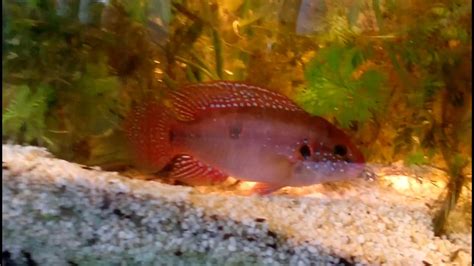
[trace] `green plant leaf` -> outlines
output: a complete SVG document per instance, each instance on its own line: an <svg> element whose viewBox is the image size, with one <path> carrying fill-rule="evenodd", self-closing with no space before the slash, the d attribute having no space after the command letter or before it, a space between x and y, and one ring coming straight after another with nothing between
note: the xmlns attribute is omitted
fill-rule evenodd
<svg viewBox="0 0 474 266"><path fill-rule="evenodd" d="M45 122L45 117L48 110L48 102L53 91L49 86L39 86L35 91L31 90L27 85L12 88L17 91L17 92L2 117L3 135L17 136L15 137L21 139L27 142L37 141L41 143L44 136L44 131L46 127Z"/></svg>
<svg viewBox="0 0 474 266"><path fill-rule="evenodd" d="M360 78L356 79L353 74L364 61L365 56L361 50L355 47L335 45L319 51L310 63L305 71L305 76L307 83L307 87L303 89L296 95L295 99L309 112L316 115L327 116L334 115L337 121L344 127L348 127L352 121L364 121L370 118L373 112L380 109L385 100L382 92L384 87L385 78L380 72L374 69L370 69L364 72Z"/></svg>

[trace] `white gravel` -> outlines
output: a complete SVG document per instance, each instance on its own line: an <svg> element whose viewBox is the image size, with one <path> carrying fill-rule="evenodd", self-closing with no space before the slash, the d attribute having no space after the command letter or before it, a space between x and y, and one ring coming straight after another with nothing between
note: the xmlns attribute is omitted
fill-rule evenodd
<svg viewBox="0 0 474 266"><path fill-rule="evenodd" d="M472 205L471 191L466 189L457 212L452 214L457 219L447 237L440 238L433 235L431 217L444 186L442 174L425 171L421 184L405 176L388 176L373 182L358 181L298 188L286 188L270 196L243 196L242 188L204 187L193 188L168 185L153 181L132 180L114 173L83 169L78 165L54 158L41 148L3 145L2 200L2 251L8 250L13 260L24 261L24 252L31 254L32 259L40 265L66 265L70 262L82 265L107 265L121 263L128 265L278 265L328 265L353 263L357 265L472 265L472 224L468 221L473 212L467 214L465 206Z"/></svg>

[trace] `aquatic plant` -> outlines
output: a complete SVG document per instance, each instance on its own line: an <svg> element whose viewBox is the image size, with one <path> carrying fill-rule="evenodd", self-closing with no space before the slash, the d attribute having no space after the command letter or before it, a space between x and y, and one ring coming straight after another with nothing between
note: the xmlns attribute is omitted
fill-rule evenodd
<svg viewBox="0 0 474 266"><path fill-rule="evenodd" d="M388 130L379 121L389 121L391 130L398 128L392 139L395 145L379 146L379 151L392 154L401 153L407 164L425 164L429 162L444 163L451 178L448 184L448 191L442 207L434 219L435 234L440 234L443 230L447 216L456 203L462 188L465 178L463 170L472 156L472 151L461 144L471 144L471 107L469 103L471 78L468 76L472 67L468 60L471 56L470 28L471 4L463 1L440 1L431 5L420 0L410 5L387 1L383 6L377 1L372 1L373 13L377 23L375 31L361 32L354 23L352 26L350 18L359 12L361 2L351 6L343 28L337 27L333 34L333 43L319 51L307 68L306 75L307 85L297 98L308 111L318 115L333 116L343 126L348 127L350 122L373 121L376 125L377 137L373 140L382 141L380 131ZM391 90L388 91L381 78L373 73L382 73L389 78ZM372 64L361 73L355 72L363 59ZM356 73L363 80L353 84ZM364 82L363 77L368 73L373 77ZM367 90L368 94L356 93L363 88ZM381 106L385 112L377 112ZM332 27L329 22L329 37Z"/></svg>
<svg viewBox="0 0 474 266"><path fill-rule="evenodd" d="M88 161L93 149L88 145L91 141L104 135L111 135L110 131L119 128L120 118L127 109L130 94L127 90L134 86L134 71L140 67L143 76L147 71L140 60L134 61L134 50L127 45L118 45L120 37L114 29L104 30L105 22L99 27L100 17L92 16L104 8L101 3L94 3L85 14L79 7L80 1L73 1L70 5L60 0L57 5L54 1L12 1L4 4L8 16L5 16L3 61L4 77L3 81L5 97L2 123L4 127L2 135L21 143L30 143L44 146L66 158L84 162ZM132 22L126 20L124 24L131 26ZM120 52L120 58L114 54ZM135 46L136 41L129 44Z"/></svg>
<svg viewBox="0 0 474 266"><path fill-rule="evenodd" d="M371 116L372 112L377 112L383 109L383 105L386 101L382 94L386 92L383 85L384 77L382 73L372 67L372 69L360 71L367 65L363 52L357 47L346 47L335 45L318 51L317 56L311 61L306 70L305 77L308 84L306 88L299 93L296 98L305 109L311 113L322 116L334 116L339 123L344 127L348 127L351 122L363 122L368 120Z"/></svg>
<svg viewBox="0 0 474 266"><path fill-rule="evenodd" d="M291 97L309 112L326 117L347 130L362 148L370 161L389 162L402 159L408 164L426 164L435 165L447 171L451 177L444 206L435 219L437 233L441 232L449 210L453 208L469 170L467 166L472 156L471 73L471 2L467 1L369 1L321 1L317 11L303 22L299 4L305 1L151 1L112 0L105 4L99 1L40 1L5 1L3 61L3 139L45 146L60 157L89 164L114 165L127 162L127 153L123 151L121 121L133 103L151 97L159 97L165 92L187 83L219 79L240 80L275 89Z"/></svg>

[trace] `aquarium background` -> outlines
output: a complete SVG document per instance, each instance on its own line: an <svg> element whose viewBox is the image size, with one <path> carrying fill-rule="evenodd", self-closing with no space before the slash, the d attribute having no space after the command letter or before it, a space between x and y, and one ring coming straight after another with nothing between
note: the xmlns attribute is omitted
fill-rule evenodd
<svg viewBox="0 0 474 266"><path fill-rule="evenodd" d="M435 218L438 234L450 209L454 206L465 182L471 182L472 134L472 27L472 1L384 1L354 0L322 1L296 0L276 1L224 0L219 1L123 0L98 1L88 0L13 0L3 1L2 98L2 139L6 142L44 146L60 158L89 165L98 165L106 169L120 169L129 163L121 124L131 107L149 98L156 98L185 84L213 80L239 80L266 87L287 95L312 114L322 116L345 130L362 150L369 162L387 164L402 160L405 164L429 165L445 170L451 177L443 208Z"/></svg>

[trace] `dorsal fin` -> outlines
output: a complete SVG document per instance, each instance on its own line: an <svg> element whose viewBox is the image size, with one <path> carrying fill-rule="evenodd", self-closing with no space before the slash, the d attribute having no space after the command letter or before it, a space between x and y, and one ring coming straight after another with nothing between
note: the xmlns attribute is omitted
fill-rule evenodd
<svg viewBox="0 0 474 266"><path fill-rule="evenodd" d="M191 121L203 114L206 114L208 111L237 108L258 108L282 110L293 112L305 112L288 98L285 96L276 92L256 86L239 82L221 81L192 84L182 87L179 91L175 91L170 94L170 98L173 109L178 119L184 121Z"/></svg>
<svg viewBox="0 0 474 266"><path fill-rule="evenodd" d="M189 155L180 155L173 159L170 165L170 170L169 177L183 182L190 185L212 185L220 183L227 179L228 175L217 169L206 164L201 162L193 157Z"/></svg>

